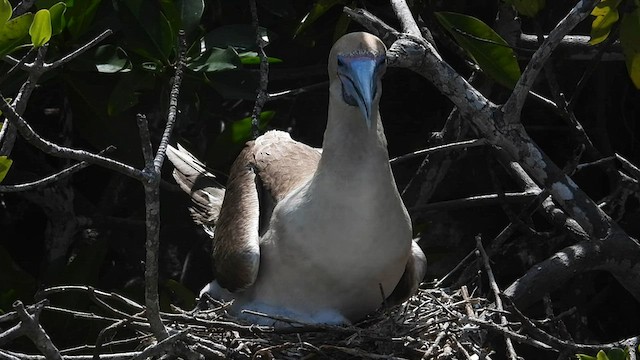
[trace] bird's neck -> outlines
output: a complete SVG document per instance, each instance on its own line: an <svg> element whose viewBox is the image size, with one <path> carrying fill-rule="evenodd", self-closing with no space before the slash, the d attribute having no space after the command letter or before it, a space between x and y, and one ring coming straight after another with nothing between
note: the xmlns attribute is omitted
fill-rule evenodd
<svg viewBox="0 0 640 360"><path fill-rule="evenodd" d="M386 141L377 107L374 107L372 129L368 128L365 122L361 117L359 109L339 101L330 101L328 121L323 143L323 152L316 175L326 177L342 177L357 178L366 177L373 173L379 175L390 175L389 160ZM370 182L376 179L369 179Z"/></svg>

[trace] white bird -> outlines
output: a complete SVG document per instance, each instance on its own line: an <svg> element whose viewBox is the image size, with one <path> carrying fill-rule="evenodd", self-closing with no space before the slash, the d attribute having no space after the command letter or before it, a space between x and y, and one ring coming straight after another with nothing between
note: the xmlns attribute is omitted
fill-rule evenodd
<svg viewBox="0 0 640 360"><path fill-rule="evenodd" d="M216 280L202 289L216 298L233 302L232 310L241 315L245 309L286 317L309 323L348 323L360 320L385 303L401 302L415 292L426 271L426 258L419 246L413 241L410 219L399 195L389 163L387 144L380 117L381 79L386 69L386 47L375 35L358 32L345 35L335 43L329 56L330 93L327 124L322 150L294 141L286 132L270 131L248 143L231 168L225 191L199 161L183 149L170 148L167 155L175 167L174 176L182 188L190 194L196 205L192 210L195 219L213 234L213 255ZM250 318L264 324L269 319Z"/></svg>

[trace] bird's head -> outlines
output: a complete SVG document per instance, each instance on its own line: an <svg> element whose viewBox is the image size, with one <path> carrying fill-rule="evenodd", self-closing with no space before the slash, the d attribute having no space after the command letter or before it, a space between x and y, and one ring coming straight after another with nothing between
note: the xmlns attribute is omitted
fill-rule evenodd
<svg viewBox="0 0 640 360"><path fill-rule="evenodd" d="M328 67L332 91L339 91L339 98L349 106L358 107L368 128L371 129L377 115L377 106L381 93L381 79L386 70L386 47L379 38L371 34L363 32L354 32L342 36L334 45L330 53Z"/></svg>

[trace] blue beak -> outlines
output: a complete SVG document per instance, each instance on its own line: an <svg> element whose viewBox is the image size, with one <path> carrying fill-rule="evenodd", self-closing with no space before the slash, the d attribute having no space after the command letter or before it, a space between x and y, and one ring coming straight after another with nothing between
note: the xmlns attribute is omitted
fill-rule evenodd
<svg viewBox="0 0 640 360"><path fill-rule="evenodd" d="M377 89L377 72L380 59L367 57L348 57L338 56L338 75L342 83L343 99L347 104L354 106L358 106L368 128L371 129L373 124L372 113L372 105Z"/></svg>

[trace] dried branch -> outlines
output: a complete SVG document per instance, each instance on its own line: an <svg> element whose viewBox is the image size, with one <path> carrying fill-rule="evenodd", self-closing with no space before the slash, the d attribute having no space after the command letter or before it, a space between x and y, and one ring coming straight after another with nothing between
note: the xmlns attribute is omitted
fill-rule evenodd
<svg viewBox="0 0 640 360"><path fill-rule="evenodd" d="M473 123L476 129L492 144L496 145L517 162L544 188L548 189L553 197L572 218L592 237L607 240L603 245L610 248L611 252L621 251L616 260L626 257L627 261L619 261L611 265L608 269L635 298L640 299L640 284L632 278L638 275L638 269L634 268L630 259L640 257L640 245L636 240L631 238L614 222L548 157L529 136L523 126L519 122L508 121L502 116L507 113L491 102L440 58L434 47L424 39L411 35L402 35L388 50L387 55L390 66L406 67L427 78L446 96L453 102L465 119ZM554 36L547 39L545 48L530 61L530 66L541 65L538 61L545 59L557 40L557 36L568 28L581 16L586 16L590 10L582 0L568 16ZM520 83L520 91L528 93L530 86L524 86ZM359 17L368 22L371 18ZM519 97L514 95L512 103ZM593 0L588 5L596 5ZM531 78L532 72L526 76Z"/></svg>
<svg viewBox="0 0 640 360"><path fill-rule="evenodd" d="M422 156L440 151L447 151L459 149L464 149L473 147L482 146L489 143L484 139L474 139L472 140L467 140L436 146L429 148L415 151L411 153L403 155L393 158L389 161L392 165Z"/></svg>
<svg viewBox="0 0 640 360"><path fill-rule="evenodd" d="M396 15L402 24L403 32L415 36L421 36L421 32L405 0L391 0L391 4Z"/></svg>
<svg viewBox="0 0 640 360"><path fill-rule="evenodd" d="M10 185L0 185L0 193L20 192L33 190L44 187L59 181L89 166L91 164L83 160L82 162L76 164L49 176L32 182ZM111 146L97 154L100 155L115 150L115 147Z"/></svg>
<svg viewBox="0 0 640 360"><path fill-rule="evenodd" d="M53 343L51 339L39 323L39 317L40 313L39 309L32 315L27 312L22 302L17 300L13 305L13 307L21 321L20 325L26 336L32 340L34 344L48 359L57 360L61 360L62 356L57 348Z"/></svg>
<svg viewBox="0 0 640 360"><path fill-rule="evenodd" d="M476 247L480 253L481 257L487 276L490 286L494 294L495 298L495 303L497 311L503 311L502 300L500 296L501 292L498 286L492 270L490 265L490 261L488 256L482 244L481 236L480 238L479 234L476 238ZM509 337L505 337L506 346L508 355L511 360L518 360L518 357L515 351L515 349L511 340ZM500 317L500 324L505 327L508 323L506 316L503 313Z"/></svg>
<svg viewBox="0 0 640 360"><path fill-rule="evenodd" d="M252 18L252 25L255 31L255 40L258 47L258 55L260 59L259 85L251 117L252 131L252 135L255 140L260 134L260 114L265 104L269 98L267 91L268 84L269 68L268 59L266 54L264 48L268 43L266 39L267 34L260 28L257 9L256 0L249 0Z"/></svg>
<svg viewBox="0 0 640 360"><path fill-rule="evenodd" d="M514 124L519 122L521 111L528 94L534 83L539 72L556 47L570 31L589 15L599 0L580 0L563 19L558 22L558 23L532 57L515 86L511 96L503 106L504 120L507 124Z"/></svg>

